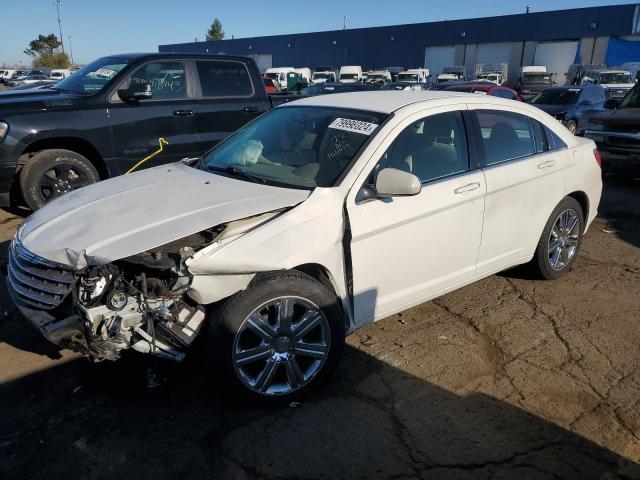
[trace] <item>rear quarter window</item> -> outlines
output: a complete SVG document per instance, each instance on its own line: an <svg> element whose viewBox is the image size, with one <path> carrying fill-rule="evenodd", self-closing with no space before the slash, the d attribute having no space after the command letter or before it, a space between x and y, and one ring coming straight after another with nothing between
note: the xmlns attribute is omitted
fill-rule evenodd
<svg viewBox="0 0 640 480"><path fill-rule="evenodd" d="M196 64L198 74L200 81L203 97L248 97L253 95L254 91L249 72L245 65L241 62L227 61L197 61Z"/></svg>

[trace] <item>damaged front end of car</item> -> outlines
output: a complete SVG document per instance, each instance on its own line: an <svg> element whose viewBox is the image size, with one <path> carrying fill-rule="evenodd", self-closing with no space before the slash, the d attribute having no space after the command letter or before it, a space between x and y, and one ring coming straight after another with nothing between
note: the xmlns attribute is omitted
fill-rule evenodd
<svg viewBox="0 0 640 480"><path fill-rule="evenodd" d="M203 295L193 291L192 284L195 277L188 266L195 253L217 249L279 213L269 213L220 225L140 253L106 263L77 252L66 252L74 267L50 261L31 252L21 242L19 232L11 243L7 273L10 292L17 306L48 340L63 348L78 352L94 361L118 359L122 351L130 349L177 361L182 360L188 348L199 334L205 322L205 305L199 302ZM219 297L229 296L229 291Z"/></svg>

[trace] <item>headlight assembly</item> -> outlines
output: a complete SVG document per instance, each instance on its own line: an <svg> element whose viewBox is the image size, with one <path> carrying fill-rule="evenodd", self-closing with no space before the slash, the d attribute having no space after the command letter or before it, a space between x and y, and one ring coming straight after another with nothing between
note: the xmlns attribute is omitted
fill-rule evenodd
<svg viewBox="0 0 640 480"><path fill-rule="evenodd" d="M0 142L2 142L6 136L9 130L9 125L5 122L0 121Z"/></svg>

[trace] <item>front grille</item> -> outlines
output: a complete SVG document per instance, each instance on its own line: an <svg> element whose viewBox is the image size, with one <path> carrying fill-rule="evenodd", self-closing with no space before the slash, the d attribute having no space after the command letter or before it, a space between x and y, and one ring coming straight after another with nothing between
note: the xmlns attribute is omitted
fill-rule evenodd
<svg viewBox="0 0 640 480"><path fill-rule="evenodd" d="M46 310L50 310L60 305L70 290L74 279L72 270L31 253L18 241L14 240L10 243L9 252L8 279L10 286L19 300L31 306Z"/></svg>
<svg viewBox="0 0 640 480"><path fill-rule="evenodd" d="M620 99L624 97L628 91L629 90L618 89L620 90L610 90L609 93L609 97L612 98Z"/></svg>

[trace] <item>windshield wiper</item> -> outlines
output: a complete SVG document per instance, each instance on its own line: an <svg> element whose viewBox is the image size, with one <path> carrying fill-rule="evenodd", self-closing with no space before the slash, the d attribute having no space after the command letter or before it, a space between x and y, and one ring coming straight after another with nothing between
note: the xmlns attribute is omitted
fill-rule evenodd
<svg viewBox="0 0 640 480"><path fill-rule="evenodd" d="M217 166L211 166L207 165L205 170L212 172L223 172L231 176L244 179L256 183L266 184L267 183L265 179L250 174L236 167L232 166L221 167Z"/></svg>

